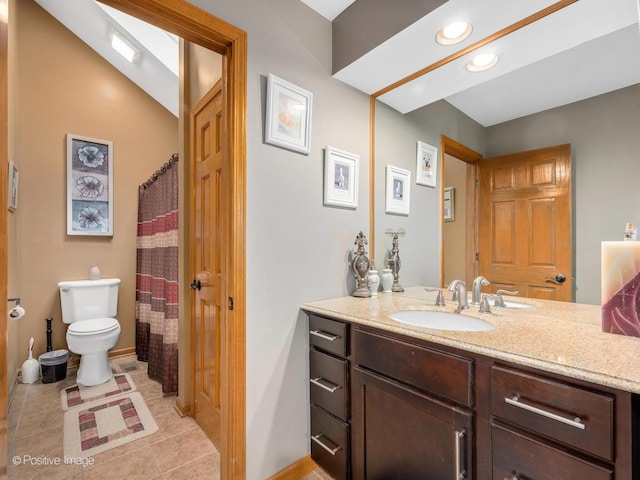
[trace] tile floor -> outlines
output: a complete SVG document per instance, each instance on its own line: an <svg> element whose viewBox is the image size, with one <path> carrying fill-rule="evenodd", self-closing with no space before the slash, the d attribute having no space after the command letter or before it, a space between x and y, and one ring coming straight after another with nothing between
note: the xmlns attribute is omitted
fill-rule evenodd
<svg viewBox="0 0 640 480"><path fill-rule="evenodd" d="M63 411L61 406L60 391L76 383L76 369L69 369L66 379L53 383L18 384L10 406L8 422L9 430L9 480L91 480L110 479L147 480L220 479L219 453L191 417L180 417L174 409L175 396L163 396L160 384L148 378L146 369L147 363L137 361L133 355L110 360L112 370L116 373L128 373L153 414L159 430L151 435L96 455L92 466L70 465L42 465L48 460L63 459ZM319 468L299 480L333 480Z"/></svg>
<svg viewBox="0 0 640 480"><path fill-rule="evenodd" d="M117 373L124 372L129 374L153 414L159 430L151 435L96 455L92 466L72 465L40 465L50 459L63 459L63 413L59 391L75 383L75 370L69 370L66 379L55 383L43 384L39 381L32 384L18 384L9 410L9 466L8 479L13 480L69 479L74 480L112 479L145 480L219 479L219 453L191 417L181 418L174 409L175 396L163 396L160 384L149 379L146 372L146 363L136 361L135 355L111 360L112 370ZM314 476L304 480L317 480Z"/></svg>

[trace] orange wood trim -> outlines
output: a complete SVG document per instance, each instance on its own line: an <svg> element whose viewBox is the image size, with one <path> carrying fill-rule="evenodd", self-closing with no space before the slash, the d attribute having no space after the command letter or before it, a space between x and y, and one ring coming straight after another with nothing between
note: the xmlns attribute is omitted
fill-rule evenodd
<svg viewBox="0 0 640 480"><path fill-rule="evenodd" d="M370 255L368 256L375 258L375 104L376 98L370 95L370 150L369 167L370 171L369 178L369 204L370 208L369 217L370 226L369 227L369 235Z"/></svg>
<svg viewBox="0 0 640 480"><path fill-rule="evenodd" d="M227 153L229 178L233 179L230 185L229 226L225 240L235 254L227 259L228 282L223 289L225 295L234 297L234 311L228 312L229 328L223 334L222 348L228 359L228 369L222 373L223 390L221 399L223 412L221 456L221 479L244 479L246 475L246 402L245 349L246 333L246 170L247 44L246 32L182 0L103 0L103 2L193 42L223 55L223 88L225 92L224 125L227 141Z"/></svg>
<svg viewBox="0 0 640 480"><path fill-rule="evenodd" d="M228 233L231 250L235 254L228 256L230 283L227 287L227 293L234 299L234 310L229 312L229 329L223 340L229 344L228 356L229 368L226 373L230 378L226 379L226 401L230 414L223 416L223 432L228 432L228 438L223 437L227 449L220 478L231 479L244 479L246 475L246 286L246 141L247 105L247 35L243 32L233 39L232 45L226 58L226 86L228 103L227 122L230 153L230 162L229 171L233 180L231 187L231 223Z"/></svg>
<svg viewBox="0 0 640 480"><path fill-rule="evenodd" d="M8 295L8 208L7 175L8 153L8 117L9 113L8 102L8 21L9 11L8 0L0 0L0 286L0 303L6 306ZM0 383L0 478L6 478L7 473L8 437L7 423L8 391L6 364L8 339L7 334L7 310L5 307L0 315L0 357L4 365Z"/></svg>
<svg viewBox="0 0 640 480"><path fill-rule="evenodd" d="M444 135L441 138L442 147L445 153L468 163L473 163L483 158L483 155Z"/></svg>
<svg viewBox="0 0 640 480"><path fill-rule="evenodd" d="M304 476L318 468L317 464L311 459L310 455L307 455L269 478L268 480L298 480L304 477Z"/></svg>
<svg viewBox="0 0 640 480"><path fill-rule="evenodd" d="M183 0L106 0L102 2L122 11L179 36L186 40L193 42L218 53L224 55L236 39L246 35L245 32L217 17Z"/></svg>
<svg viewBox="0 0 640 480"><path fill-rule="evenodd" d="M478 199L479 191L476 185L479 180L478 174L479 168L479 163L475 161L467 171L466 193L467 205L465 250L467 279L466 279L467 285L471 285L473 279L479 275L479 267L476 258L476 252L478 252L478 236L477 232L478 218Z"/></svg>
<svg viewBox="0 0 640 480"><path fill-rule="evenodd" d="M439 242L440 262L440 287L445 288L445 282L444 235L444 194L445 162L444 163L446 145L445 144L445 137L441 135L441 144L439 152L440 174L439 185L440 183L440 206L439 210L440 228Z"/></svg>
<svg viewBox="0 0 640 480"><path fill-rule="evenodd" d="M180 417L191 416L193 407L191 403L184 403L180 397L177 397L175 402L174 409L176 412Z"/></svg>
<svg viewBox="0 0 640 480"><path fill-rule="evenodd" d="M136 354L136 348L134 347L128 347L120 349L109 351L108 356L111 359L119 357L127 356L131 355Z"/></svg>
<svg viewBox="0 0 640 480"><path fill-rule="evenodd" d="M543 9L476 42L406 77L372 94L373 97L378 97L394 89L412 81L451 62L492 42L531 24L574 3L579 0L561 0Z"/></svg>

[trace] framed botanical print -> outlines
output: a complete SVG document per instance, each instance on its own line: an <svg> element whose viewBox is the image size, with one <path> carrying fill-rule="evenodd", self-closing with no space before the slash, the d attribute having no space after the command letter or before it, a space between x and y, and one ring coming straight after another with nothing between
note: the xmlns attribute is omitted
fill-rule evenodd
<svg viewBox="0 0 640 480"><path fill-rule="evenodd" d="M67 134L67 235L86 235L113 236L113 145L111 141L103 140L71 134Z"/></svg>

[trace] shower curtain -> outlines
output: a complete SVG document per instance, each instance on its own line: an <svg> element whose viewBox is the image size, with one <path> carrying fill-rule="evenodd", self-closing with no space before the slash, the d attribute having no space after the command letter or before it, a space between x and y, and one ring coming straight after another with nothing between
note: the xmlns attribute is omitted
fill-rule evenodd
<svg viewBox="0 0 640 480"><path fill-rule="evenodd" d="M148 376L161 383L163 393L177 393L178 385L178 170L177 166L178 155L174 154L169 161L139 188L137 240L136 311L136 351L138 360L148 362Z"/></svg>

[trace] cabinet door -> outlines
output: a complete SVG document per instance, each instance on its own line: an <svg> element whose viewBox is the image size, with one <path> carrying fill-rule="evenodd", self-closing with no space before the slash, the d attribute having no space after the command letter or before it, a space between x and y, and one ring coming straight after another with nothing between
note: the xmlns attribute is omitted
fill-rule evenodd
<svg viewBox="0 0 640 480"><path fill-rule="evenodd" d="M354 479L385 480L472 479L472 422L471 413L440 402L394 381L356 367L353 371L353 415L352 419L353 437L353 463Z"/></svg>

